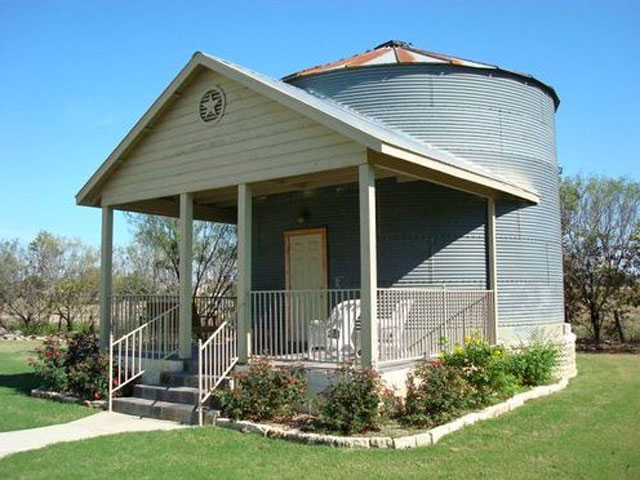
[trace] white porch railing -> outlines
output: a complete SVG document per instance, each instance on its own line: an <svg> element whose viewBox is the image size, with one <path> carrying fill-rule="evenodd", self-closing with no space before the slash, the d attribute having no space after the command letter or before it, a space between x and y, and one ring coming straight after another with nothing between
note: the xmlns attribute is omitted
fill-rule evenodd
<svg viewBox="0 0 640 480"><path fill-rule="evenodd" d="M422 358L438 354L445 348L449 348L457 344L462 344L467 336L477 331L485 339L490 340L494 313L493 292L489 290L457 290L397 289L378 289L377 299L378 305L379 358L381 362Z"/></svg>
<svg viewBox="0 0 640 480"><path fill-rule="evenodd" d="M166 299L161 296L155 296L152 300L145 302L146 308L142 307L143 303L138 298L134 298L130 306L138 314L130 320L141 324L127 333L116 338L113 331L110 335L109 350L109 410L112 409L113 394L145 373L143 361L165 359L178 351L179 342L178 325L178 305L171 299ZM119 307L127 303L124 298L116 298L113 304Z"/></svg>
<svg viewBox="0 0 640 480"><path fill-rule="evenodd" d="M361 347L360 290L251 291L252 329L252 351L254 355L282 361L306 361L336 363L343 361L359 361ZM388 362L423 358L440 353L443 348L463 343L465 337L476 332L490 341L494 313L493 292L489 290L405 289L377 289L378 340L379 361Z"/></svg>
<svg viewBox="0 0 640 480"><path fill-rule="evenodd" d="M135 329L168 310L179 306L179 295L151 294L136 294L134 295L115 295L111 297L111 332L115 338L119 338ZM176 317L178 316L178 311L174 309Z"/></svg>
<svg viewBox="0 0 640 480"><path fill-rule="evenodd" d="M252 351L254 355L289 361L337 362L342 361L356 361L358 357L360 326L360 307L359 303L360 289L331 289L329 290L289 290L251 291L252 331Z"/></svg>
<svg viewBox="0 0 640 480"><path fill-rule="evenodd" d="M201 338L206 339L212 333L225 321L235 318L236 306L236 298L229 296L196 296L193 301L193 323L194 331L200 334Z"/></svg>
<svg viewBox="0 0 640 480"><path fill-rule="evenodd" d="M228 375L238 361L237 346L237 336L235 314L233 317L223 321L211 336L206 341L198 340L198 359L199 393L198 401L199 425L203 425L203 407L215 389Z"/></svg>

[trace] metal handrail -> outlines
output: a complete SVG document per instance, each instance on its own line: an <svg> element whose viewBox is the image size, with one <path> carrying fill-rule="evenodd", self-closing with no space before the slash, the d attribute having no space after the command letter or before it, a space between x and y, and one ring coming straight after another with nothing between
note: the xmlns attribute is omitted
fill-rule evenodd
<svg viewBox="0 0 640 480"><path fill-rule="evenodd" d="M108 409L112 412L113 394L144 374L145 370L142 366L142 359L158 357L162 361L178 351L178 344L177 337L172 339L172 333L171 325L167 328L166 322L160 326L160 322L170 314L178 310L179 306L175 305L114 341L113 333L110 333L109 352L109 388ZM114 350L117 346L117 375L118 385L114 386ZM124 347L124 362L123 360L123 345ZM131 365L128 364L131 357ZM122 367L124 363L124 371Z"/></svg>
<svg viewBox="0 0 640 480"><path fill-rule="evenodd" d="M199 425L203 425L204 404L210 397L223 380L227 377L238 361L237 346L237 334L234 320L225 320L204 342L200 339L198 343L198 405Z"/></svg>

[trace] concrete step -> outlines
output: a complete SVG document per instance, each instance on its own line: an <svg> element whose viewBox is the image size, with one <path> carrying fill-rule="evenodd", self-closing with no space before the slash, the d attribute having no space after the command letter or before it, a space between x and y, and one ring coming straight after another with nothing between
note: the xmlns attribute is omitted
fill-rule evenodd
<svg viewBox="0 0 640 480"><path fill-rule="evenodd" d="M198 388L183 386L155 385L142 384L136 384L133 390L133 397L154 400L191 405L198 405ZM220 409L218 397L212 396L207 402L206 406L215 409Z"/></svg>
<svg viewBox="0 0 640 480"><path fill-rule="evenodd" d="M185 372L165 372L161 374L161 384L171 386L179 386L195 388L197 389L199 384L198 381L198 375Z"/></svg>
<svg viewBox="0 0 640 480"><path fill-rule="evenodd" d="M173 421L185 424L198 424L198 413L196 405L192 405L135 397L123 397L113 399L113 410L117 412L136 416L160 419ZM219 410L207 409L204 412L204 424L212 424L219 415Z"/></svg>
<svg viewBox="0 0 640 480"><path fill-rule="evenodd" d="M160 378L160 384L174 387L180 386L198 388L198 375L186 372L164 372ZM226 377L216 389L225 389L228 385L229 379Z"/></svg>

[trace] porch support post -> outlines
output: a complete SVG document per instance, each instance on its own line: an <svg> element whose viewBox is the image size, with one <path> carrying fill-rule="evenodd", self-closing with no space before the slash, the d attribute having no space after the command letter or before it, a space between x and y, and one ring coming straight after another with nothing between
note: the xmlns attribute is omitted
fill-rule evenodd
<svg viewBox="0 0 640 480"><path fill-rule="evenodd" d="M239 184L238 190L237 256L238 269L237 274L237 321L238 343L238 355L240 363L246 363L251 353L251 301L250 296L252 280L252 200L251 187L246 184Z"/></svg>
<svg viewBox="0 0 640 480"><path fill-rule="evenodd" d="M495 200L492 198L487 198L487 243L488 287L492 291L493 299L493 310L492 323L490 326L490 341L497 344L498 338L498 293L497 270L496 247L496 217Z"/></svg>
<svg viewBox="0 0 640 480"><path fill-rule="evenodd" d="M361 355L363 366L370 367L375 366L378 361L378 335L377 312L377 257L376 234L376 207L375 174L373 167L369 164L359 165L360 244L361 284Z"/></svg>
<svg viewBox="0 0 640 480"><path fill-rule="evenodd" d="M181 193L180 198L179 243L179 301L180 305L179 310L179 357L182 359L190 359L192 354L191 350L192 332L192 297L193 289L192 266L193 258L192 251L193 223L193 195L190 193Z"/></svg>
<svg viewBox="0 0 640 480"><path fill-rule="evenodd" d="M112 265L113 243L113 208L109 206L102 206L101 244L100 293L100 314L99 335L100 347L103 349L108 349L111 330L111 306L112 284Z"/></svg>

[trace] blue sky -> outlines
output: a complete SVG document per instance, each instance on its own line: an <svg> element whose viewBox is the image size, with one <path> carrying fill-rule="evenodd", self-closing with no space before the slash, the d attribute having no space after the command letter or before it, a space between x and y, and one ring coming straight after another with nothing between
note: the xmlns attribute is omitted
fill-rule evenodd
<svg viewBox="0 0 640 480"><path fill-rule="evenodd" d="M600 173L640 178L640 1L461 1L271 2L218 1L130 2L0 1L0 238L15 237L28 241L40 228L98 245L100 236L100 213L95 209L74 206L74 195L195 51L206 51L275 77L303 68L356 54L392 38L408 41L421 48L497 64L510 69L528 72L555 87L562 101L557 117L559 161L566 173ZM118 217L115 233L115 243L122 245L130 238L126 224Z"/></svg>

